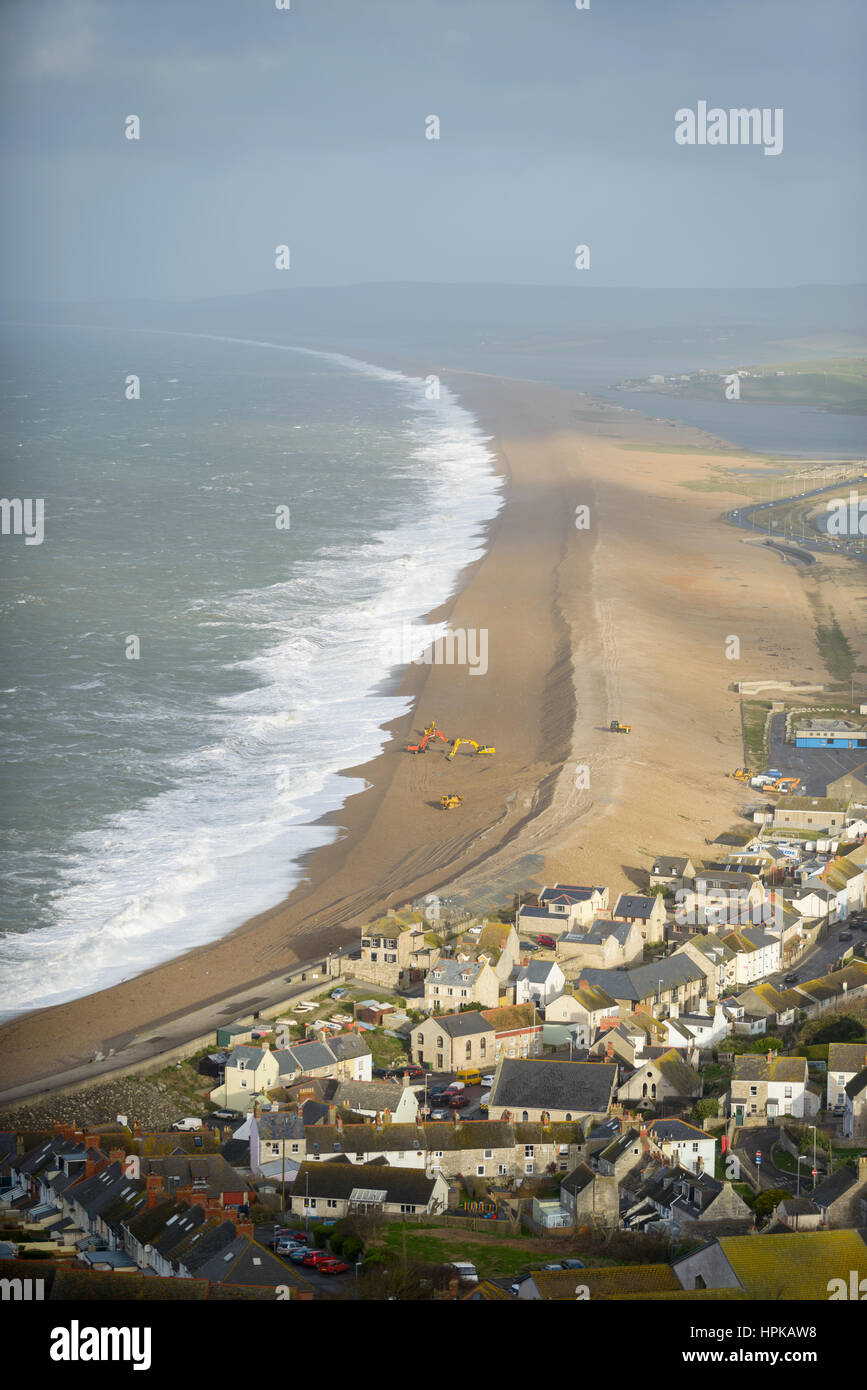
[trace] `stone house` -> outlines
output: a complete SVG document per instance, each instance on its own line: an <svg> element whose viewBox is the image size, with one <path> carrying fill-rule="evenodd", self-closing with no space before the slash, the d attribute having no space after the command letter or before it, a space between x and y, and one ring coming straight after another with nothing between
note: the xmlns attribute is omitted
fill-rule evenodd
<svg viewBox="0 0 867 1390"><path fill-rule="evenodd" d="M728 1095L727 1113L734 1116L737 1124L742 1125L746 1121L774 1123L780 1116L811 1117L819 1112L819 1099L809 1087L807 1058L801 1057L782 1057L770 1050L767 1055L743 1054L734 1057L732 1081Z"/></svg>
<svg viewBox="0 0 867 1390"><path fill-rule="evenodd" d="M606 1118L609 1112L617 1079L617 1065L603 1062L592 1063L546 1060L541 1058L527 1059L502 1058L498 1065L490 1095L488 1114L490 1119L504 1118L522 1122L547 1120L578 1121L585 1124Z"/></svg>
<svg viewBox="0 0 867 1390"><path fill-rule="evenodd" d="M826 1107L831 1110L844 1110L846 1103L846 1087L856 1074L867 1067L867 1043L830 1043L828 1047L826 1083Z"/></svg>
<svg viewBox="0 0 867 1390"><path fill-rule="evenodd" d="M414 1061L438 1072L476 1067L482 1069L493 1065L495 1058L495 1029L479 1011L469 1010L462 1013L432 1015L413 1028L411 1034L411 1056Z"/></svg>
<svg viewBox="0 0 867 1390"><path fill-rule="evenodd" d="M431 1013L436 1009L453 1009L461 1004L479 1003L486 1008L495 1008L499 1000L500 982L495 972L487 961L459 961L440 956L428 973L425 983L425 1005Z"/></svg>
<svg viewBox="0 0 867 1390"><path fill-rule="evenodd" d="M861 1226L862 1205L867 1196L867 1155L861 1154L857 1161L857 1169L846 1164L841 1166L828 1176L809 1194L819 1212L824 1226L828 1228L852 1228Z"/></svg>
<svg viewBox="0 0 867 1390"><path fill-rule="evenodd" d="M613 919L596 919L586 931L569 931L559 938L557 952L567 976L574 979L585 968L613 969L627 967L641 961L643 957L644 935L638 922L617 921Z"/></svg>
<svg viewBox="0 0 867 1390"><path fill-rule="evenodd" d="M829 797L787 796L779 798L774 809L774 829L793 829L813 832L819 835L839 832L843 827L847 808L842 801Z"/></svg>
<svg viewBox="0 0 867 1390"><path fill-rule="evenodd" d="M693 1099L702 1096L703 1084L702 1077L688 1065L673 1047L654 1060L641 1059L636 1062L636 1071L618 1087L617 1097L620 1104L633 1102L639 1106L650 1105L670 1098Z"/></svg>
<svg viewBox="0 0 867 1390"><path fill-rule="evenodd" d="M406 990L423 977L439 953L439 944L432 934L430 925L420 913L390 911L382 917L364 925L361 930L361 958L353 964L352 976L397 992Z"/></svg>
<svg viewBox="0 0 867 1390"><path fill-rule="evenodd" d="M560 1205L571 1214L575 1226L602 1226L614 1228L619 1224L619 1189L617 1177L600 1174L585 1163L581 1163L560 1181Z"/></svg>
<svg viewBox="0 0 867 1390"><path fill-rule="evenodd" d="M659 895L648 896L633 894L621 894L612 913L614 919L636 925L639 928L643 944L655 944L663 940L666 917L666 910L663 898Z"/></svg>
<svg viewBox="0 0 867 1390"><path fill-rule="evenodd" d="M686 886L686 881L694 879L696 868L688 856L658 856L654 861L650 869L649 882L651 888L661 886L671 891Z"/></svg>
<svg viewBox="0 0 867 1390"><path fill-rule="evenodd" d="M843 1134L847 1138L862 1142L867 1142L867 1066L855 1075L845 1088L846 1104L843 1120Z"/></svg>

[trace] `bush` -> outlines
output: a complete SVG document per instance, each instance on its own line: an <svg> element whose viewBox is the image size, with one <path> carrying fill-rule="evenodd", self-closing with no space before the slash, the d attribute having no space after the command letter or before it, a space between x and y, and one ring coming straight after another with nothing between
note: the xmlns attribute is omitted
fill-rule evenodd
<svg viewBox="0 0 867 1390"><path fill-rule="evenodd" d="M769 1189L758 1194L755 1201L754 1208L756 1215L761 1217L769 1215L781 1201L792 1196L788 1191L781 1189Z"/></svg>
<svg viewBox="0 0 867 1390"><path fill-rule="evenodd" d="M707 1097L697 1101L693 1112L699 1124L706 1118L712 1118L717 1116L719 1112L719 1099L711 1097Z"/></svg>
<svg viewBox="0 0 867 1390"><path fill-rule="evenodd" d="M332 1230L330 1238L330 1248L335 1255L341 1255L343 1250L345 1237L337 1230Z"/></svg>
<svg viewBox="0 0 867 1390"><path fill-rule="evenodd" d="M343 1259L348 1263L355 1263L360 1257L364 1248L363 1243L359 1237L353 1236L348 1236L343 1239L342 1244L342 1251Z"/></svg>
<svg viewBox="0 0 867 1390"><path fill-rule="evenodd" d="M328 1241L330 1230L323 1226L318 1226L313 1229L313 1239L317 1249L324 1249Z"/></svg>

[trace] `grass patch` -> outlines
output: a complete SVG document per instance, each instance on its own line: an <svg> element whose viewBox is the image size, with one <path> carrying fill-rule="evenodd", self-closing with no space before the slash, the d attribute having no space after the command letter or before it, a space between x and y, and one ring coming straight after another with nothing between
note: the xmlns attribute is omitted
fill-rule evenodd
<svg viewBox="0 0 867 1390"><path fill-rule="evenodd" d="M820 654L829 673L836 681L848 681L855 669L855 657L851 647L835 617L829 626L817 625L816 638Z"/></svg>
<svg viewBox="0 0 867 1390"><path fill-rule="evenodd" d="M373 1065L377 1067L389 1067L408 1062L409 1058L404 1046L399 1039L391 1037L377 1030L372 1032L365 1032L363 1036L371 1050Z"/></svg>
<svg viewBox="0 0 867 1390"><path fill-rule="evenodd" d="M442 1239L414 1225L397 1222L389 1225L385 1243L387 1248L401 1255L405 1249L408 1259L434 1264L468 1261L475 1266L481 1279L510 1276L527 1269L534 1269L571 1257L582 1258L586 1265L617 1263L610 1259L603 1259L587 1254L579 1249L566 1248L560 1241L552 1242L550 1254L527 1250L527 1237L514 1236L506 1240L486 1238L475 1239L456 1230L453 1238Z"/></svg>
<svg viewBox="0 0 867 1390"><path fill-rule="evenodd" d="M745 765L757 772L765 770L767 764L767 754L765 746L765 727L768 714L771 708L771 700L741 700L741 718Z"/></svg>

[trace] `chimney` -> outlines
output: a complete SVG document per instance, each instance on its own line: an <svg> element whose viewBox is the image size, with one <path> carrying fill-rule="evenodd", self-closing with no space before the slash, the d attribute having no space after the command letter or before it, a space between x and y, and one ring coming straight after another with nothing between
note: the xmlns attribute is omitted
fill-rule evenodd
<svg viewBox="0 0 867 1390"><path fill-rule="evenodd" d="M333 1104L329 1103L328 1108L328 1124L333 1126L336 1122L337 1116L337 1107Z"/></svg>
<svg viewBox="0 0 867 1390"><path fill-rule="evenodd" d="M860 1154L858 1160L858 1177L859 1183L867 1183L867 1154Z"/></svg>
<svg viewBox="0 0 867 1390"><path fill-rule="evenodd" d="M83 1140L85 1148L101 1149L102 1136L91 1134L85 1134Z"/></svg>
<svg viewBox="0 0 867 1390"><path fill-rule="evenodd" d="M188 1183L183 1185L178 1185L174 1193L175 1199L178 1203L184 1202L189 1205L191 1202L193 1191L192 1184Z"/></svg>
<svg viewBox="0 0 867 1390"><path fill-rule="evenodd" d="M459 1281L455 1276L449 1279L448 1290L448 1297L452 1300L458 1300Z"/></svg>
<svg viewBox="0 0 867 1390"><path fill-rule="evenodd" d="M456 1129L459 1119L459 1113L456 1107L453 1112L453 1124Z"/></svg>
<svg viewBox="0 0 867 1390"><path fill-rule="evenodd" d="M342 1116L338 1113L336 1117L335 1123L338 1134L342 1134L344 1126Z"/></svg>
<svg viewBox="0 0 867 1390"><path fill-rule="evenodd" d="M254 1102L253 1111L253 1117L258 1121L261 1116L261 1109L260 1104L258 1096Z"/></svg>
<svg viewBox="0 0 867 1390"><path fill-rule="evenodd" d="M204 1205L206 1217L222 1216L223 1210L221 1202L219 1198L211 1197L204 1193L205 1197Z"/></svg>
<svg viewBox="0 0 867 1390"><path fill-rule="evenodd" d="M148 1211L157 1205L163 1193L163 1178L161 1173L152 1173L145 1176L147 1207Z"/></svg>
<svg viewBox="0 0 867 1390"><path fill-rule="evenodd" d="M374 1120L375 1128L380 1131L382 1127L382 1119L381 1112L377 1109Z"/></svg>
<svg viewBox="0 0 867 1390"><path fill-rule="evenodd" d="M208 1201L208 1197L207 1192L202 1190L198 1191L194 1191L190 1188L190 1194L187 1200L191 1206L200 1206L207 1211Z"/></svg>
<svg viewBox="0 0 867 1390"><path fill-rule="evenodd" d="M402 1081L402 1085L403 1089L409 1088L410 1080L409 1073L405 1071L403 1075Z"/></svg>
<svg viewBox="0 0 867 1390"><path fill-rule="evenodd" d="M108 1166L108 1163L104 1156L98 1159L94 1159L89 1157L85 1160L85 1171L84 1178L88 1179L96 1175Z"/></svg>
<svg viewBox="0 0 867 1390"><path fill-rule="evenodd" d="M74 1130L71 1124L55 1120L52 1125L53 1134L66 1140L70 1140L73 1136Z"/></svg>
<svg viewBox="0 0 867 1390"><path fill-rule="evenodd" d="M237 1232L239 1236L243 1236L252 1241L254 1238L254 1227L252 1221L248 1220L238 1220L236 1223Z"/></svg>
<svg viewBox="0 0 867 1390"><path fill-rule="evenodd" d="M126 1158L126 1153L124 1149L120 1148L114 1148L109 1151L109 1160L110 1164L119 1163L122 1167Z"/></svg>
<svg viewBox="0 0 867 1390"><path fill-rule="evenodd" d="M392 1124L392 1114L390 1109L386 1109L383 1114L383 1123L388 1126Z"/></svg>

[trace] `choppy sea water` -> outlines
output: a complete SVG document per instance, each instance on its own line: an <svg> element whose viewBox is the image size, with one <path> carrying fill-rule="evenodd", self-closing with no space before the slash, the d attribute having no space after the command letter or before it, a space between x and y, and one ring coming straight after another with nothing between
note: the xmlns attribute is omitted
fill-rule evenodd
<svg viewBox="0 0 867 1390"><path fill-rule="evenodd" d="M4 755L0 859L4 888L0 1017L68 999L109 985L225 932L280 900L299 881L301 857L333 836L314 821L363 785L338 773L376 756L386 741L380 727L406 710L406 701L382 691L394 659L394 635L410 624L419 649L439 631L419 620L453 592L461 569L482 554L485 526L502 504L487 437L445 388L432 401L423 382L348 358L231 338L30 327L7 332L0 373L4 497L45 499L44 541L27 546L22 535L2 536L0 721ZM140 377L141 399L124 398L128 375Z"/></svg>

